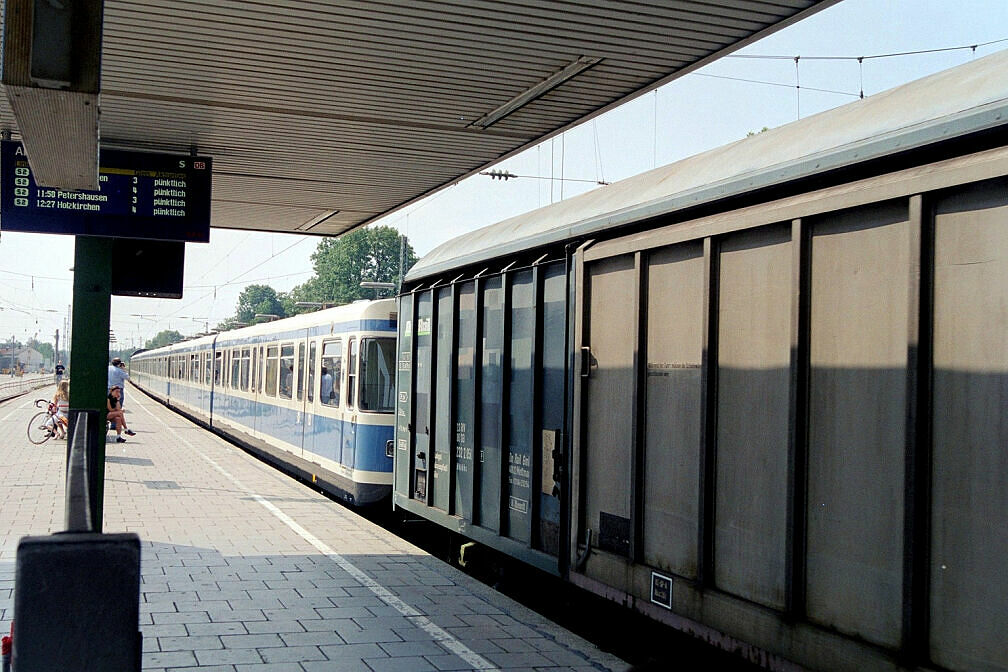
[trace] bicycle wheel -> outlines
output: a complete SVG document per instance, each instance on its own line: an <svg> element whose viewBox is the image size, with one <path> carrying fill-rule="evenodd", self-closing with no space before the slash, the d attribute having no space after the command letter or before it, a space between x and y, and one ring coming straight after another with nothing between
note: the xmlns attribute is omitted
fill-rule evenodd
<svg viewBox="0 0 1008 672"><path fill-rule="evenodd" d="M48 412L43 411L33 416L29 423L27 432L29 440L34 444L38 445L43 443L49 439L54 435L51 424L51 417Z"/></svg>

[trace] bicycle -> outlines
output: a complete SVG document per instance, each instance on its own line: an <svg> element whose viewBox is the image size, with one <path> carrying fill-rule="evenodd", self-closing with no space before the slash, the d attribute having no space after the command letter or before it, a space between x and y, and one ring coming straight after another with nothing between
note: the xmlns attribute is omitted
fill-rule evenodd
<svg viewBox="0 0 1008 672"><path fill-rule="evenodd" d="M37 399L34 403L37 408L45 408L47 409L34 415L29 422L27 432L29 440L35 445L39 445L54 437L58 434L57 425L60 421L57 415L57 405L45 399Z"/></svg>

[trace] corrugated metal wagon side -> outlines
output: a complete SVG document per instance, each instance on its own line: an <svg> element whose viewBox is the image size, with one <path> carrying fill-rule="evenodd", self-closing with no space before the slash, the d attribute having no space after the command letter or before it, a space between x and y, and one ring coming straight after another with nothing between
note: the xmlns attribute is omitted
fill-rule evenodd
<svg viewBox="0 0 1008 672"><path fill-rule="evenodd" d="M1008 559L1008 296L1008 64L1008 51L883 94L475 232L441 247L411 272L401 302L399 415L395 504L452 529L775 669L864 670L1007 670Z"/></svg>

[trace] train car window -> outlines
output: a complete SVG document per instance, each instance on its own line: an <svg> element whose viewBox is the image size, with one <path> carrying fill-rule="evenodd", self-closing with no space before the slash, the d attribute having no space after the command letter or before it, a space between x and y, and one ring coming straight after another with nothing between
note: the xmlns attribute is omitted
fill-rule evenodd
<svg viewBox="0 0 1008 672"><path fill-rule="evenodd" d="M212 383L212 358L210 352L205 352L203 355L203 383L208 386Z"/></svg>
<svg viewBox="0 0 1008 672"><path fill-rule="evenodd" d="M273 397L277 396L277 383L279 375L279 347L275 345L267 347L266 369L265 373L266 377L264 388L265 393L269 396Z"/></svg>
<svg viewBox="0 0 1008 672"><path fill-rule="evenodd" d="M259 386L260 391L265 391L264 383L263 381L265 376L266 362L265 350L263 346L260 346L258 350L259 358L259 368L257 381Z"/></svg>
<svg viewBox="0 0 1008 672"><path fill-rule="evenodd" d="M320 400L323 404L338 407L340 403L340 394L342 378L342 344L341 340L323 342L321 375L320 382Z"/></svg>
<svg viewBox="0 0 1008 672"><path fill-rule="evenodd" d="M250 391L255 394L258 384L258 365L259 361L258 354L258 349L252 346L251 351L250 376Z"/></svg>
<svg viewBox="0 0 1008 672"><path fill-rule="evenodd" d="M280 390L279 397L286 399L291 399L292 395L294 379L294 349L293 344L283 344L281 347L280 362Z"/></svg>
<svg viewBox="0 0 1008 672"><path fill-rule="evenodd" d="M298 345L298 354L297 377L296 385L297 389L297 400L302 401L304 397L305 375L305 352L306 350L304 342Z"/></svg>
<svg viewBox="0 0 1008 672"><path fill-rule="evenodd" d="M369 338L362 340L360 377L359 406L361 410L383 413L393 413L395 401L395 338Z"/></svg>
<svg viewBox="0 0 1008 672"><path fill-rule="evenodd" d="M199 355L195 353L190 355L190 366L189 377L190 381L194 382L198 382L198 378L200 373L200 369L198 359Z"/></svg>
<svg viewBox="0 0 1008 672"><path fill-rule="evenodd" d="M316 354L317 350L316 343L312 342L309 347L308 366L307 397L308 402L312 402L314 398L315 372Z"/></svg>
<svg viewBox="0 0 1008 672"><path fill-rule="evenodd" d="M355 398L357 375L357 343L356 339L350 339L349 346L347 372L347 391L346 395L347 401L347 406L352 407L355 405Z"/></svg>
<svg viewBox="0 0 1008 672"><path fill-rule="evenodd" d="M243 391L248 391L249 387L251 357L250 348L244 348L241 352L240 371L239 375L240 381L240 389Z"/></svg>
<svg viewBox="0 0 1008 672"><path fill-rule="evenodd" d="M214 357L214 385L219 387L221 382L222 358L223 353L220 351L216 351Z"/></svg>

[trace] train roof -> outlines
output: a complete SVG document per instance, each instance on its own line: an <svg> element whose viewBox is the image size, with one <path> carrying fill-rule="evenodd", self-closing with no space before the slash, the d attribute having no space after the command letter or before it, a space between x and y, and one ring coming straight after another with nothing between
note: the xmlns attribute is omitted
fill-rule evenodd
<svg viewBox="0 0 1008 672"><path fill-rule="evenodd" d="M217 341L223 343L244 338L308 328L322 324L364 319L394 319L397 309L395 299L380 299L373 301L357 301L349 304L297 315L279 320L261 323L180 342L160 348L143 352L142 357L163 355L169 352L184 352L202 348Z"/></svg>
<svg viewBox="0 0 1008 672"><path fill-rule="evenodd" d="M308 328L328 323L341 322L363 319L387 319L397 311L395 299L380 299L373 301L358 301L340 306L304 313L287 318L261 323L223 332L217 335L218 341L234 340L274 333Z"/></svg>
<svg viewBox="0 0 1008 672"><path fill-rule="evenodd" d="M589 237L610 229L795 181L1003 126L1008 122L1008 49L810 117L776 128L459 236L434 249L415 264L404 279L414 281L453 269L573 239Z"/></svg>

